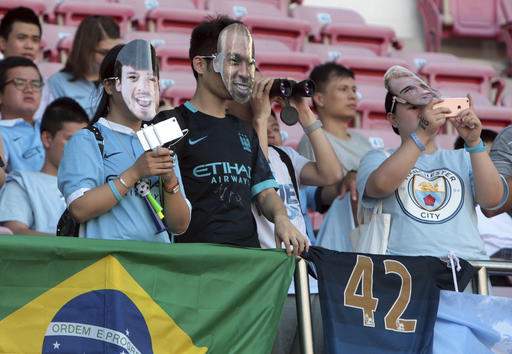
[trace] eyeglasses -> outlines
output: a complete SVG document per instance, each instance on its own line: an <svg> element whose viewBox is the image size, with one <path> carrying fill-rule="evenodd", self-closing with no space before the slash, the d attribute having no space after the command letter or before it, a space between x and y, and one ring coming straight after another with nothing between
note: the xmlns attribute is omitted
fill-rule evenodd
<svg viewBox="0 0 512 354"><path fill-rule="evenodd" d="M45 83L41 80L29 80L21 78L14 78L5 82L5 86L12 83L17 90L22 91L26 90L29 87L35 91L41 91Z"/></svg>

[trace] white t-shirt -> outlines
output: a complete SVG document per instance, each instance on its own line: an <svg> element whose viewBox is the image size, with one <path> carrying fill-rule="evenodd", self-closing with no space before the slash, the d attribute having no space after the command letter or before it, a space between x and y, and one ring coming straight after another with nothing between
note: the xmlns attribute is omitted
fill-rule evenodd
<svg viewBox="0 0 512 354"><path fill-rule="evenodd" d="M270 146L268 152L269 164L275 179L279 185L279 189L278 193L287 209L290 220L295 227L304 235L306 235L306 225L301 210L299 197L296 193L286 165L281 159L277 151ZM262 248L276 248L276 242L274 232L274 224L269 221L261 214L253 202L252 210L257 226L258 237ZM295 176L298 186L300 186L300 174L305 165L310 161L299 154L290 147L278 147L282 150L290 157L295 172ZM318 293L317 281L310 277L310 293ZM294 294L294 287L292 283L288 292Z"/></svg>
<svg viewBox="0 0 512 354"><path fill-rule="evenodd" d="M485 249L488 255L491 256L502 248L512 248L512 218L509 214L505 213L500 214L491 218L487 218L481 211L481 207L477 206L476 210L478 221L478 229L484 242Z"/></svg>
<svg viewBox="0 0 512 354"><path fill-rule="evenodd" d="M279 185L279 189L278 193L282 200L287 210L291 222L300 232L306 235L306 228L304 219L301 211L299 197L296 193L286 165L282 161L277 151L270 147L268 148L269 164L275 179ZM276 242L274 234L274 224L267 220L264 216L260 214L253 203L252 210L257 224L258 236L262 248L276 248ZM295 177L298 185L300 185L300 173L309 160L305 158L289 147L280 147L290 158L295 171Z"/></svg>

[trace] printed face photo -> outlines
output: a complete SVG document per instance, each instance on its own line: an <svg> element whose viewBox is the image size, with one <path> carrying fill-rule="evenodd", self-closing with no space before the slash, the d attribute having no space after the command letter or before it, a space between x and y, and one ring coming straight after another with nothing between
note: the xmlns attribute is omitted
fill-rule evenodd
<svg viewBox="0 0 512 354"><path fill-rule="evenodd" d="M121 91L123 99L130 111L140 120L147 121L153 119L156 114L157 107L159 99L159 89L158 78L154 74L152 70L137 70L128 65L122 65L121 87Z"/></svg>

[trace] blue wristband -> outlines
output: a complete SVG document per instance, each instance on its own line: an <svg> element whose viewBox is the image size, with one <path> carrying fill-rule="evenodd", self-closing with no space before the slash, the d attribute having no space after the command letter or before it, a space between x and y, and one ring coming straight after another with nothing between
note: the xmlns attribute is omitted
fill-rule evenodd
<svg viewBox="0 0 512 354"><path fill-rule="evenodd" d="M410 137L421 152L425 151L425 147L426 148L422 141L421 141L415 132L412 132L410 135Z"/></svg>
<svg viewBox="0 0 512 354"><path fill-rule="evenodd" d="M482 140L480 138L480 142L476 145L472 147L468 147L465 143L464 146L465 151L466 151L471 154L473 153L477 153L486 152L486 149L484 144Z"/></svg>
<svg viewBox="0 0 512 354"><path fill-rule="evenodd" d="M121 202L122 198L122 197L117 188L115 185L114 180L110 180L109 179L108 184L114 196L117 201L117 202Z"/></svg>

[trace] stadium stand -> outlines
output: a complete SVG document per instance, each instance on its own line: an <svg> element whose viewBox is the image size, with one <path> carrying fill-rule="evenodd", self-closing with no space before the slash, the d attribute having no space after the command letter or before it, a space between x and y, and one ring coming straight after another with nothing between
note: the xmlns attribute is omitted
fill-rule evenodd
<svg viewBox="0 0 512 354"><path fill-rule="evenodd" d="M189 0L166 0L165 2L151 1L127 0L120 0L121 3L132 6L136 13L134 20L137 29L142 30L146 29L153 32L191 33L192 29L206 17L212 14L204 9L204 3L197 4Z"/></svg>
<svg viewBox="0 0 512 354"><path fill-rule="evenodd" d="M105 2L91 1L63 0L58 2L54 10L59 25L78 26L82 19L87 16L94 15L112 16L118 23L122 33L126 33L131 27L131 19L135 13L133 7L129 5L120 3L110 3L106 7Z"/></svg>
<svg viewBox="0 0 512 354"><path fill-rule="evenodd" d="M388 53L391 45L399 47L394 31L388 27L368 25L362 16L353 10L306 6L300 6L292 9L292 17L306 21L308 21L313 28L309 34L317 43L326 40L332 44L341 44L356 45L368 48L380 55L384 55Z"/></svg>
<svg viewBox="0 0 512 354"><path fill-rule="evenodd" d="M306 34L310 31L311 27L309 23L303 20L290 18L283 14L279 8L269 3L263 2L236 0L218 0L208 2L208 8L215 13L226 14L230 16L241 20L250 28L252 33L255 38L273 39L278 40L284 43L291 49L295 51L300 51L302 47Z"/></svg>

